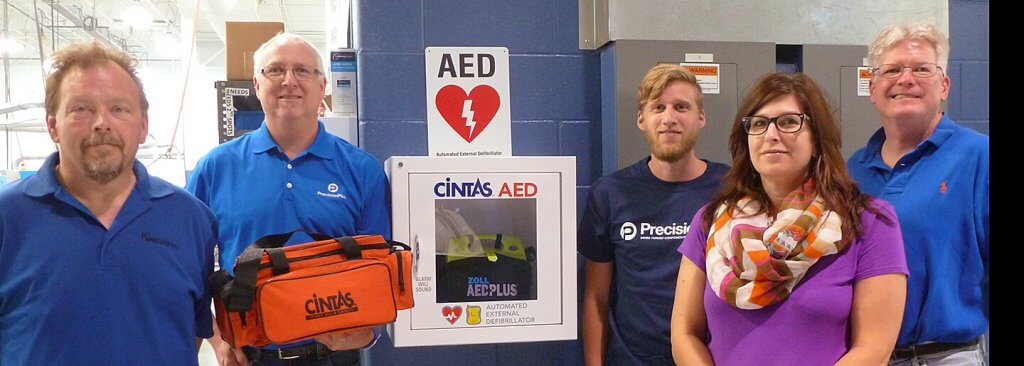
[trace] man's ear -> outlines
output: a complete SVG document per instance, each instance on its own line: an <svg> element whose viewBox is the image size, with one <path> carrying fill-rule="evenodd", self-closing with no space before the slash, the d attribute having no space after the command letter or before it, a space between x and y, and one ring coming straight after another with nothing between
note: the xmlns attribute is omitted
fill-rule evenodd
<svg viewBox="0 0 1024 366"><path fill-rule="evenodd" d="M55 143L59 143L59 136L57 131L56 126L57 121L55 116L47 114L45 119L46 121L47 129L52 141Z"/></svg>

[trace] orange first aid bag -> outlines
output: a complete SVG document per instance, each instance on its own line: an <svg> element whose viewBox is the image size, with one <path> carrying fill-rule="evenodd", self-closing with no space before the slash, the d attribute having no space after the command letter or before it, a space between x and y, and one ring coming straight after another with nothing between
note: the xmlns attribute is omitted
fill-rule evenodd
<svg viewBox="0 0 1024 366"><path fill-rule="evenodd" d="M386 240L380 235L362 235L334 238L318 233L306 233L317 241L283 247L294 232L264 236L249 246L239 256L234 267L234 278L222 268L211 276L217 323L222 338L236 348L247 346L259 347L272 343L288 343L335 331L359 329L394 322L398 310L413 308L411 269L412 256L408 245L399 242Z"/></svg>

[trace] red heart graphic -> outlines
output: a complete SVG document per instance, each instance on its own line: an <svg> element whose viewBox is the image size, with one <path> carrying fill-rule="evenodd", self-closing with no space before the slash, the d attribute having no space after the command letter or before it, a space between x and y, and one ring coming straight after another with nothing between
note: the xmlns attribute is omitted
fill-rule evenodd
<svg viewBox="0 0 1024 366"><path fill-rule="evenodd" d="M435 99L436 107L442 116L455 132L468 142L472 142L482 132L495 116L500 105L500 97L494 88L488 85L478 85L467 95L463 89L456 85L446 85L437 92ZM468 121L467 117L472 117Z"/></svg>
<svg viewBox="0 0 1024 366"><path fill-rule="evenodd" d="M444 306L441 311L442 315L449 323L454 324L458 320L462 313L462 309L460 305L457 305L453 307L448 306Z"/></svg>

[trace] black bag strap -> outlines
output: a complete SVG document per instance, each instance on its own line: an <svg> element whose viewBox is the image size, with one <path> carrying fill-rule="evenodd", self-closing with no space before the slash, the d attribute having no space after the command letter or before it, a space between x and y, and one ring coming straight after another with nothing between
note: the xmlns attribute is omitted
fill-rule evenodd
<svg viewBox="0 0 1024 366"><path fill-rule="evenodd" d="M274 277L280 275L290 272L290 267L287 258L284 252L283 248L269 248L264 251L268 254L272 267Z"/></svg>
<svg viewBox="0 0 1024 366"><path fill-rule="evenodd" d="M328 235L309 231L302 228L298 228L286 233L266 235L258 239L251 245L260 248L276 248L283 247L286 242L290 239L292 235L298 232L305 233L313 239L319 241L333 239Z"/></svg>
<svg viewBox="0 0 1024 366"><path fill-rule="evenodd" d="M256 282L261 258L266 249L273 248L280 248L297 232L303 232L315 240L331 240L330 236L323 234L312 232L300 228L286 233L266 235L260 238L244 249L237 259L234 268L235 278L231 287L224 297L226 307L228 311L242 312L251 310L254 299ZM280 258L274 268L275 275L282 270L287 273L287 258ZM284 257L283 249L278 253ZM272 264L274 259L271 256Z"/></svg>
<svg viewBox="0 0 1024 366"><path fill-rule="evenodd" d="M211 289L211 293L216 294L223 296L225 293L221 292L225 287L227 285L232 281L233 277L224 269L220 269L212 273L208 278L208 283Z"/></svg>
<svg viewBox="0 0 1024 366"><path fill-rule="evenodd" d="M358 243L353 237L349 236L340 237L333 238L340 243L341 243L347 259L357 259L362 258L361 248Z"/></svg>
<svg viewBox="0 0 1024 366"><path fill-rule="evenodd" d="M395 250L399 250L399 249L407 251L411 251L411 247L409 245L402 242L392 240L388 240L387 242L390 247L391 247L393 251ZM400 248L395 248L395 247L399 247Z"/></svg>

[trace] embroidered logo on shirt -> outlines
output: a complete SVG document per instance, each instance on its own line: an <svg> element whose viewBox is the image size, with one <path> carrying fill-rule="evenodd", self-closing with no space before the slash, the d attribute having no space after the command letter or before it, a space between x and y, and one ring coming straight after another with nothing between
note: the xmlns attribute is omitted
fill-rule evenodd
<svg viewBox="0 0 1024 366"><path fill-rule="evenodd" d="M147 232L141 232L141 239L144 241L175 249L178 249L178 245L172 242L162 239L158 238Z"/></svg>
<svg viewBox="0 0 1024 366"><path fill-rule="evenodd" d="M947 183L948 182L944 181L940 184L939 192L943 194L947 192Z"/></svg>
<svg viewBox="0 0 1024 366"><path fill-rule="evenodd" d="M327 185L326 188L329 193L325 193L318 190L316 193L318 196L332 198L337 198L346 199L347 197L341 193L337 193L339 190L339 185L332 182Z"/></svg>

